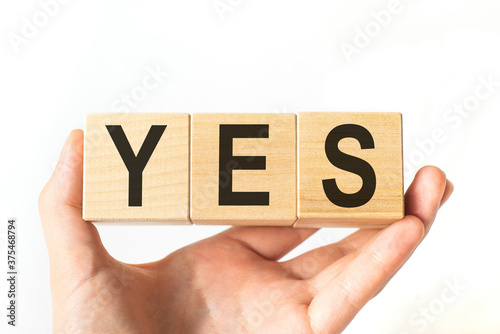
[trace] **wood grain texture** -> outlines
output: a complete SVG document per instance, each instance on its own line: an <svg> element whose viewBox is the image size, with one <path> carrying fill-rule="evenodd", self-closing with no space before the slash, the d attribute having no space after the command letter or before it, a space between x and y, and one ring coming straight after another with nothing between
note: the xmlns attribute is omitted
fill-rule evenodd
<svg viewBox="0 0 500 334"><path fill-rule="evenodd" d="M335 226L358 227L383 227L404 217L403 183L402 148L402 124L401 113L344 113L322 112L304 112L298 114L298 219L294 227L316 227ZM345 138L339 141L338 147L341 152L363 159L372 166L376 176L376 187L371 200L362 206L350 208L337 206L328 199L323 188L323 180L335 178L339 189L344 193L352 194L358 192L363 184L363 180L359 175L336 167L330 162L325 153L325 141L331 130L342 124L357 124L367 129L372 135L375 149L361 149L359 141L353 138Z"/></svg>
<svg viewBox="0 0 500 334"><path fill-rule="evenodd" d="M174 224L190 224L189 217L189 161L190 139L190 114L150 113L148 114L87 114L84 147L84 174L83 219L91 221L115 220L119 221L143 220ZM139 152L152 125L167 125L142 174L142 206L129 206L129 172L105 125L121 125L135 156Z"/></svg>
<svg viewBox="0 0 500 334"><path fill-rule="evenodd" d="M239 114L194 114L192 118L191 177L191 220L196 224L258 225L291 226L296 219L296 114ZM220 129L221 124L233 124L268 125L268 138L233 138L232 156L265 156L265 170L234 170L232 175L233 181L231 192L269 192L269 205L219 205ZM239 164L233 161L221 168L227 171ZM227 172L225 176L221 177L222 187L227 186Z"/></svg>

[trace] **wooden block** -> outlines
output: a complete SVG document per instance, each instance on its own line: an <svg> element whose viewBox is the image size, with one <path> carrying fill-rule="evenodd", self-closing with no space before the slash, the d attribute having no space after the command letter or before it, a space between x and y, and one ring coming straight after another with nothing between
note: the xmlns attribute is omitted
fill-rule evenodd
<svg viewBox="0 0 500 334"><path fill-rule="evenodd" d="M305 112L298 115L298 154L299 158L298 181L298 219L294 226L301 227L345 226L352 227L382 227L402 218L404 214L402 150L402 116L398 113L353 113Z"/></svg>
<svg viewBox="0 0 500 334"><path fill-rule="evenodd" d="M296 219L296 114L277 114L194 114L192 119L191 176L191 220L196 224L260 225L291 226Z"/></svg>
<svg viewBox="0 0 500 334"><path fill-rule="evenodd" d="M84 148L84 181L83 218L91 221L112 220L151 220L174 224L189 224L189 178L190 114L91 114L87 115Z"/></svg>

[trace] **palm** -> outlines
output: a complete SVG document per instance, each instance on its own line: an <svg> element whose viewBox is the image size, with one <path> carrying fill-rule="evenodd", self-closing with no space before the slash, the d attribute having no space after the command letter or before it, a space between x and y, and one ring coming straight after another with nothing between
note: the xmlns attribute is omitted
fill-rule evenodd
<svg viewBox="0 0 500 334"><path fill-rule="evenodd" d="M67 145L62 161L40 197L40 210L50 256L55 330L65 333L81 332L162 333L339 333L352 319L363 305L377 294L411 254L429 228L439 207L451 193L451 185L446 183L443 173L434 168L428 168L419 173L406 195L406 209L408 216L384 230L360 230L338 243L322 247L285 262L277 261L316 231L309 229L258 227L237 227L179 250L157 262L139 265L128 265L113 259L105 250L93 225L81 220L81 132L75 132Z"/></svg>
<svg viewBox="0 0 500 334"><path fill-rule="evenodd" d="M305 304L310 303L312 296L305 281L301 280L285 265L264 257L246 245L227 236L234 230L187 247L179 252L173 253L158 265L172 281L165 283L167 291L173 287L174 295L161 301L177 301L177 306L172 304L172 309L176 309L187 295L189 302L179 310L184 316L182 323L185 328L179 328L179 332L188 333L252 333L256 331L273 333L282 332L308 333L309 329ZM174 315L175 319L179 320L182 316ZM170 332L168 325L163 332ZM185 268L180 273L176 268ZM184 307L189 310L186 314ZM173 275L167 273L178 273Z"/></svg>

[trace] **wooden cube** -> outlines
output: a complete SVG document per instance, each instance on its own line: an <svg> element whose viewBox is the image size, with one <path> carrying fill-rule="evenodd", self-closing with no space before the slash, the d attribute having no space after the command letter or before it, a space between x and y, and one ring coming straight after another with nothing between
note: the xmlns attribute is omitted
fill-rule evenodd
<svg viewBox="0 0 500 334"><path fill-rule="evenodd" d="M343 113L321 112L304 112L298 114L298 154L299 158L298 179L298 219L294 227L317 227L332 226L365 227L369 228L385 226L404 217L402 146L402 116L398 113Z"/></svg>
<svg viewBox="0 0 500 334"><path fill-rule="evenodd" d="M296 219L296 114L226 114L218 113L216 114L194 114L192 118L191 177L191 220L196 224L258 225L291 226Z"/></svg>
<svg viewBox="0 0 500 334"><path fill-rule="evenodd" d="M83 218L90 221L115 220L148 220L174 224L189 224L189 167L190 133L190 114L149 113L149 114L87 114L84 147L84 179Z"/></svg>

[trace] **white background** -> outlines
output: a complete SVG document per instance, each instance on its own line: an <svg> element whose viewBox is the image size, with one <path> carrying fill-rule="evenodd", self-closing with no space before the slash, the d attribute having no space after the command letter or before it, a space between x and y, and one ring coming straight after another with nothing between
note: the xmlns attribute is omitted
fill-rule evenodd
<svg viewBox="0 0 500 334"><path fill-rule="evenodd" d="M221 0L230 8L222 14L215 9L213 0L193 1L66 1L45 23L40 3L34 0L0 2L0 146L0 213L2 237L1 253L5 254L5 223L8 217L17 217L19 228L19 326L11 333L49 333L51 329L51 309L48 260L37 208L38 194L51 173L65 139L72 128L83 128L85 114L89 112L116 112L121 94L128 94L141 84L150 67L169 73L131 112L274 112L323 111L400 111L404 118L405 183L407 187L417 168L425 164L433 164L443 168L455 185L455 193L440 213L430 234L411 259L383 292L366 306L347 329L345 333L500 333L500 260L500 221L496 214L498 196L498 133L500 97L500 3L492 0L402 0L382 27L372 15L393 6L386 0L291 1ZM105 246L121 261L141 262L159 259L178 248L221 231L225 227L99 227ZM325 228L296 250L292 255L338 240L352 230ZM449 281L463 286L452 302L443 302L442 295ZM470 112L460 116L449 109L464 103ZM2 277L0 310L6 305L6 285ZM498 82L488 95L481 78ZM435 131L441 132L445 139L433 144L428 142ZM27 35L26 26L26 20L41 26ZM347 58L341 48L356 47L356 52ZM363 40L358 29L368 29L371 36ZM8 328L2 311L2 328ZM482 93L480 101L475 95L477 88Z"/></svg>

